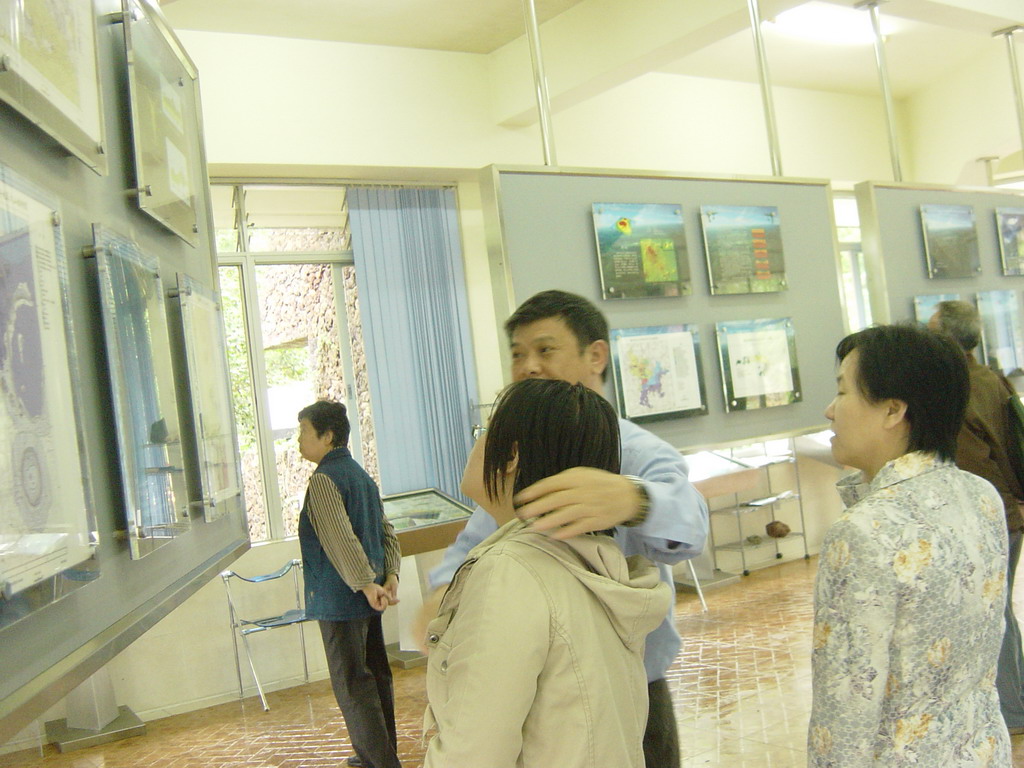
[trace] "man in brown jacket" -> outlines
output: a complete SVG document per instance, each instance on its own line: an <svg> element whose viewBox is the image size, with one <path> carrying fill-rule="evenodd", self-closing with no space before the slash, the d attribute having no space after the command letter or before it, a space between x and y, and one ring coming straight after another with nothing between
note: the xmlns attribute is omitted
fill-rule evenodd
<svg viewBox="0 0 1024 768"><path fill-rule="evenodd" d="M1024 532L1024 519L1020 511L1024 493L1007 449L1011 438L1007 400L1017 394L1004 376L978 363L973 354L981 339L981 319L975 307L966 301L943 301L938 304L928 327L949 334L966 353L970 378L970 395L965 419L958 436L956 460L958 467L986 479L999 491L1004 503L1009 536L1008 587L1005 611L1006 629L1000 654L996 680L1003 717L1011 734L1024 733L1024 664L1019 627L1013 613L1010 596Z"/></svg>

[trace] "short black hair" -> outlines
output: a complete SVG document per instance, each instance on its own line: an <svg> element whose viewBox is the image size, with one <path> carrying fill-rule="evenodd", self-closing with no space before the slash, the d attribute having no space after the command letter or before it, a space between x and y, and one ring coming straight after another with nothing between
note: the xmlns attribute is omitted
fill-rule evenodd
<svg viewBox="0 0 1024 768"><path fill-rule="evenodd" d="M979 312L973 304L959 299L937 302L934 315L937 321L938 329L952 337L966 353L973 350L980 344L982 335L982 324Z"/></svg>
<svg viewBox="0 0 1024 768"><path fill-rule="evenodd" d="M617 416L608 401L582 384L570 384L561 380L527 379L508 386L499 396L486 433L483 476L486 493L492 500L500 494L505 468L518 456L517 472L513 489L515 493L544 478L576 466L593 467L616 473L620 470L620 442Z"/></svg>
<svg viewBox="0 0 1024 768"><path fill-rule="evenodd" d="M943 459L954 460L957 438L966 411L970 386L965 354L948 335L907 324L873 326L845 337L837 346L836 355L840 362L855 350L859 353L857 369L857 388L870 403L892 398L907 403L906 417L910 425L908 451L936 452Z"/></svg>
<svg viewBox="0 0 1024 768"><path fill-rule="evenodd" d="M599 340L609 342L609 328L607 320L598 308L587 299L579 295L559 290L547 290L533 296L524 302L507 320L504 327L510 343L514 331L521 326L528 325L538 321L554 317L562 319L575 336L581 353L592 343ZM602 372L602 380L606 381L611 361Z"/></svg>
<svg viewBox="0 0 1024 768"><path fill-rule="evenodd" d="M350 433L350 425L345 405L338 402L326 400L321 400L300 410L298 414L298 420L307 419L319 437L329 430L332 432L332 446L338 447L347 445Z"/></svg>

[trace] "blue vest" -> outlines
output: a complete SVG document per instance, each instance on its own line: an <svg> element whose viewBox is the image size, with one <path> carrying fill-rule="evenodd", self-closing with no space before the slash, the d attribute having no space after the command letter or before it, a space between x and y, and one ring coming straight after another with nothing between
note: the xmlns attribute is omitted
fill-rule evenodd
<svg viewBox="0 0 1024 768"><path fill-rule="evenodd" d="M361 590L354 592L343 580L327 556L317 537L308 514L309 493L308 489L299 520L298 533L303 562L306 613L309 619L339 621L363 618L379 614L370 605ZM373 480L352 457L347 447L332 449L322 460L314 472L324 474L334 482L340 492L354 532L361 544L371 566L377 575L376 583L384 584L383 510L379 490Z"/></svg>

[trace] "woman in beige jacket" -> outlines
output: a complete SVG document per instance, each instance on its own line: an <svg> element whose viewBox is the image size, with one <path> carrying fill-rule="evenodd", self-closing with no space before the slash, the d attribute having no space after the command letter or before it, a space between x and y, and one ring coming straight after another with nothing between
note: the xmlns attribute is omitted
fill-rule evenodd
<svg viewBox="0 0 1024 768"><path fill-rule="evenodd" d="M670 587L659 581L656 568L642 557L625 558L612 538L604 533L583 535L564 541L553 539L515 518L512 498L520 488L574 466L589 466L619 471L618 421L608 402L584 386L534 378L510 386L498 401L487 435L475 445L463 476L462 490L498 520L499 530L473 550L454 578L428 631L427 728L437 727L427 750L425 768L452 768L534 766L576 768L596 766L643 767L642 739L647 715L647 687L642 658L645 636L661 622L673 598Z"/></svg>

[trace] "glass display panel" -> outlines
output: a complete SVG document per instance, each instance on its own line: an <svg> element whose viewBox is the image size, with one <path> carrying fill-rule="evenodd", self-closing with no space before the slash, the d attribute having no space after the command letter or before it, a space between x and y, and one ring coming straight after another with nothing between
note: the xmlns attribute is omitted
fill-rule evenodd
<svg viewBox="0 0 1024 768"><path fill-rule="evenodd" d="M0 98L38 126L100 175L107 173L102 104L98 75L95 11L92 0L22 0L0 2Z"/></svg>
<svg viewBox="0 0 1024 768"><path fill-rule="evenodd" d="M980 259L973 207L966 205L921 205L921 214L928 274L928 278L960 278L973 277L981 273Z"/></svg>
<svg viewBox="0 0 1024 768"><path fill-rule="evenodd" d="M701 206L701 218L710 282L710 290L713 295L775 292L787 290L784 255L778 208L774 206Z"/></svg>
<svg viewBox="0 0 1024 768"><path fill-rule="evenodd" d="M391 495L383 497L384 512L396 530L401 531L464 519L473 514L470 508L435 488L422 490Z"/></svg>
<svg viewBox="0 0 1024 768"><path fill-rule="evenodd" d="M103 321L127 525L132 557L141 558L187 530L190 524L165 306L165 295L156 257L142 253L134 242L100 225L94 225L95 254L97 259Z"/></svg>
<svg viewBox="0 0 1024 768"><path fill-rule="evenodd" d="M184 274L178 274L178 282L188 373L189 389L195 434L201 488L198 494L204 509L205 519L209 521L240 512L243 508L242 481L230 389L230 379L226 353L226 339L220 305L215 295L199 282Z"/></svg>
<svg viewBox="0 0 1024 768"><path fill-rule="evenodd" d="M938 304L943 301L961 300L961 296L957 293L944 293L942 294L935 294L915 296L913 300L914 308L914 316L917 321L923 324L927 324L935 312Z"/></svg>
<svg viewBox="0 0 1024 768"><path fill-rule="evenodd" d="M645 204L593 203L592 208L603 299L676 297L691 293L690 270L681 207L673 204Z"/></svg>
<svg viewBox="0 0 1024 768"><path fill-rule="evenodd" d="M1022 339L1020 306L1017 293L1013 291L988 291L977 293L977 306L982 322L982 340L980 362L1009 376L1017 376L1024 373L1024 339Z"/></svg>
<svg viewBox="0 0 1024 768"><path fill-rule="evenodd" d="M619 412L625 418L638 422L677 417L703 415L707 413L707 409L700 352L699 331L695 325L675 325L612 330L610 335L614 378Z"/></svg>
<svg viewBox="0 0 1024 768"><path fill-rule="evenodd" d="M1024 209L1018 208L1003 208L995 211L998 232L1003 275L1009 276L1024 275Z"/></svg>
<svg viewBox="0 0 1024 768"><path fill-rule="evenodd" d="M192 246L197 245L198 211L202 210L199 172L201 148L198 79L196 68L158 10L146 0L123 0L125 37L128 51L128 66L137 195L139 207Z"/></svg>
<svg viewBox="0 0 1024 768"><path fill-rule="evenodd" d="M726 406L728 412L786 405L802 400L797 362L794 330L791 318L747 320L715 323Z"/></svg>
<svg viewBox="0 0 1024 768"><path fill-rule="evenodd" d="M80 404L71 377L78 372L68 297L67 265L57 210L43 194L0 165L0 435L5 436L0 458L0 627L10 624L100 575L94 555L97 539L88 478L88 466L79 416Z"/></svg>

